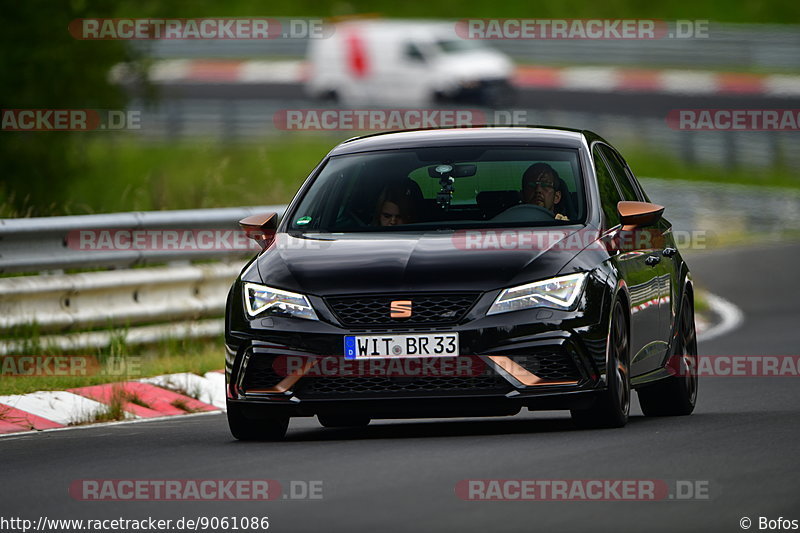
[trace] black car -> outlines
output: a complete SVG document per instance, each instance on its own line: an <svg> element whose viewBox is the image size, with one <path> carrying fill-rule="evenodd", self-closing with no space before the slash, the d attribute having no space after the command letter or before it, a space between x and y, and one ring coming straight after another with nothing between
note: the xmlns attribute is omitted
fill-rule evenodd
<svg viewBox="0 0 800 533"><path fill-rule="evenodd" d="M229 293L226 316L227 414L231 431L237 439L281 439L291 417L316 415L323 427L362 426L377 418L457 417L514 415L522 409L568 409L579 427L621 427L628 420L631 389L636 389L645 415L687 415L694 409L697 390L693 287L688 267L677 250L670 223L662 215L664 208L651 202L620 154L599 136L588 131L547 128L486 127L392 132L350 139L336 146L314 169L278 223L277 213L249 217L240 224L264 249L244 269Z"/></svg>

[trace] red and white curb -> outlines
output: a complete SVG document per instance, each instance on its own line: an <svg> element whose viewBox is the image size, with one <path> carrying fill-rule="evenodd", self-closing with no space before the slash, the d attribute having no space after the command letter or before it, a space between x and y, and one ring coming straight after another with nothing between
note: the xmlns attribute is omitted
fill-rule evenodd
<svg viewBox="0 0 800 533"><path fill-rule="evenodd" d="M225 379L224 372L210 372L202 376L191 373L181 373L158 376L141 380L143 382L174 391L179 391L206 404L222 409L226 408Z"/></svg>
<svg viewBox="0 0 800 533"><path fill-rule="evenodd" d="M278 61L260 61L176 59L156 61L149 69L148 76L153 83L206 83L229 84L266 83L276 84L301 83L306 77L306 63L298 60ZM109 77L112 82L125 82L131 77L131 71L127 64L118 64L111 69Z"/></svg>
<svg viewBox="0 0 800 533"><path fill-rule="evenodd" d="M719 296L706 292L705 297L709 306L716 315L717 320L713 325L705 322L701 325L696 314L697 332L697 337L699 341L707 341L726 334L740 327L744 321L744 314L741 309L731 302Z"/></svg>
<svg viewBox="0 0 800 533"><path fill-rule="evenodd" d="M72 427L90 424L109 409L113 401L120 402L124 419L129 421L208 412L217 412L225 409L225 378L223 372L210 372L202 376L190 373L170 374L141 380L90 386L71 389L67 391L41 391L27 394L0 396L0 435L7 434Z"/></svg>
<svg viewBox="0 0 800 533"><path fill-rule="evenodd" d="M527 88L545 88L607 92L643 92L652 93L706 95L711 94L747 94L781 96L800 96L800 76L717 72L682 70L651 70L608 67L567 67L563 68L524 66L519 66L515 72L514 85Z"/></svg>
<svg viewBox="0 0 800 533"><path fill-rule="evenodd" d="M14 426L19 427L16 431L23 431L27 429L45 429L37 426L45 425L49 427L62 427L88 420L107 409L105 405L92 399L67 391L41 391L32 393L20 395L0 396L0 420L7 426L13 426L6 429L14 432ZM4 407L11 408L9 413Z"/></svg>
<svg viewBox="0 0 800 533"><path fill-rule="evenodd" d="M800 75L757 74L668 69L659 70L610 67L547 67L521 65L517 67L512 83L520 88L559 89L579 91L612 92L636 92L697 95L722 94L792 96L800 96ZM149 70L149 78L156 83L240 84L274 84L301 83L307 80L309 65L302 60L264 61L178 59L157 61ZM110 79L116 82L126 82L131 72L125 64L118 64L111 70Z"/></svg>

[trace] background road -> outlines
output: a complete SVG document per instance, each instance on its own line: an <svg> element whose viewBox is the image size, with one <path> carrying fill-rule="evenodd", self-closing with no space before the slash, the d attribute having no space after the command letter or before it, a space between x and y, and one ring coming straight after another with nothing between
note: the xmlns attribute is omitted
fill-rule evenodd
<svg viewBox="0 0 800 533"><path fill-rule="evenodd" d="M749 515L756 531L758 516L800 518L797 443L800 438L800 393L797 378L707 378L701 382L699 405L691 418L645 419L636 404L628 427L620 430L580 431L573 428L566 413L525 413L512 418L429 421L379 421L361 430L325 430L313 419L293 420L285 443L239 443L230 438L223 415L214 415L1 438L2 480L0 487L0 516L67 518L127 518L199 516L270 516L270 531L569 531L740 531L739 518ZM701 354L774 355L796 354L800 343L800 310L796 266L800 260L800 245L775 245L766 247L691 254L687 258L698 282L742 308L746 322L736 331L700 345ZM324 481L323 501L226 502L188 503L160 502L81 502L70 499L67 488L74 479L159 479L231 478ZM453 495L456 481L475 478L709 480L710 501L616 502L465 502Z"/></svg>
<svg viewBox="0 0 800 533"><path fill-rule="evenodd" d="M792 109L800 105L800 97L793 95L733 94L719 94L697 95L618 91L609 92L585 90L525 88L517 88L514 100L505 104L502 109L562 110L574 112L601 113L632 116L664 118L673 109ZM279 109L311 108L316 109L346 107L318 100L306 99L304 86L299 83L266 84L256 83L241 84L205 83L165 83L158 86L158 93L164 101L192 99L256 100L282 100L275 105ZM474 104L459 107L474 108ZM292 100L291 105L287 105L285 100Z"/></svg>
<svg viewBox="0 0 800 533"><path fill-rule="evenodd" d="M659 94L619 91L607 92L583 90L518 88L514 100L502 109L560 110L585 113L602 113L663 118L674 109L792 109L800 105L800 98L793 95L782 96L722 94L699 95ZM341 104L304 99L305 89L301 83L268 84L254 83L243 84L189 83L166 83L158 87L159 95L165 100L178 99L279 100L277 108L340 108ZM286 105L285 100L292 100L292 105Z"/></svg>

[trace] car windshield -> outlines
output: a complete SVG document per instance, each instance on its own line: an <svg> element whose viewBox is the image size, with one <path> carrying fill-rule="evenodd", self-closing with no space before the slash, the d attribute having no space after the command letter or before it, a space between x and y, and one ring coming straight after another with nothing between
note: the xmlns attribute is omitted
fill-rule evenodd
<svg viewBox="0 0 800 533"><path fill-rule="evenodd" d="M318 174L294 211L288 224L288 230L302 232L342 233L372 231L420 231L496 227L535 227L574 224L585 220L585 207L583 182L577 150L571 149L518 147L430 147L426 148L380 151L332 157Z"/></svg>

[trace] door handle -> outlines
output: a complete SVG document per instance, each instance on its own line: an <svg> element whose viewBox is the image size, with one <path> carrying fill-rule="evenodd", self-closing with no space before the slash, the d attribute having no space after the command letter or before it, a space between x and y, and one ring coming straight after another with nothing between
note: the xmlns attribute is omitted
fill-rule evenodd
<svg viewBox="0 0 800 533"><path fill-rule="evenodd" d="M677 249L669 247L667 247L662 251L662 255L666 257L670 258L676 254L677 253Z"/></svg>
<svg viewBox="0 0 800 533"><path fill-rule="evenodd" d="M658 264L660 262L661 258L657 255L649 255L645 260L646 265L650 266L654 266Z"/></svg>

